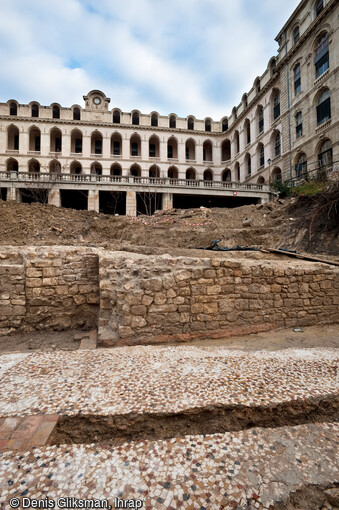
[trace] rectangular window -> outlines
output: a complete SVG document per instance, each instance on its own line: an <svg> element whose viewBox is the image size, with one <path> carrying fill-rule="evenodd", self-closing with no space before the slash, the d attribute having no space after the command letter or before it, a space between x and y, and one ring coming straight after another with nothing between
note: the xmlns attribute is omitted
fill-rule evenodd
<svg viewBox="0 0 339 510"><path fill-rule="evenodd" d="M190 148L186 147L186 160L189 160L189 149Z"/></svg>
<svg viewBox="0 0 339 510"><path fill-rule="evenodd" d="M75 138L75 153L82 153L82 140L81 138L77 138L76 140Z"/></svg>
<svg viewBox="0 0 339 510"><path fill-rule="evenodd" d="M172 145L168 145L167 157L169 158L173 158L173 147Z"/></svg>
<svg viewBox="0 0 339 510"><path fill-rule="evenodd" d="M14 150L19 150L19 135L14 135Z"/></svg>
<svg viewBox="0 0 339 510"><path fill-rule="evenodd" d="M301 137L303 133L302 119L302 115L300 112L296 117L296 137L297 139Z"/></svg>
<svg viewBox="0 0 339 510"><path fill-rule="evenodd" d="M131 152L132 154L130 155L134 156L138 156L138 144L136 143L132 143Z"/></svg>
<svg viewBox="0 0 339 510"><path fill-rule="evenodd" d="M118 141L114 141L113 144L113 155L120 155L120 142Z"/></svg>
<svg viewBox="0 0 339 510"><path fill-rule="evenodd" d="M295 96L297 96L301 91L301 71L300 64L299 64L295 67L294 76L294 82Z"/></svg>

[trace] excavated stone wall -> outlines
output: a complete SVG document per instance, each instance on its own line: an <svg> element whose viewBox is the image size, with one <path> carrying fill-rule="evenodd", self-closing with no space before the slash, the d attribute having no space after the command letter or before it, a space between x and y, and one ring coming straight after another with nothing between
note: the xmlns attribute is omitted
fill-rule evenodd
<svg viewBox="0 0 339 510"><path fill-rule="evenodd" d="M16 330L55 330L98 327L98 337L100 345L115 345L156 342L186 341L192 338L227 336L256 332L283 327L314 325L339 322L339 268L323 264L291 260L268 260L248 258L231 258L225 254L213 254L209 257L173 257L169 255L151 256L122 252L108 252L102 249L65 247L1 247L0 252L0 335Z"/></svg>
<svg viewBox="0 0 339 510"><path fill-rule="evenodd" d="M60 330L81 327L96 327L99 305L98 258L97 254L66 247L51 247L27 248L1 247L0 252L0 334L6 334L16 329L27 330L33 329L46 330Z"/></svg>
<svg viewBox="0 0 339 510"><path fill-rule="evenodd" d="M196 258L161 256L146 256L133 254L115 253L100 256L100 294L99 341L105 345L151 342L184 341L192 338L243 334L283 327L301 326L339 322L339 269L324 264L285 260L273 261L248 259L230 260L223 258Z"/></svg>

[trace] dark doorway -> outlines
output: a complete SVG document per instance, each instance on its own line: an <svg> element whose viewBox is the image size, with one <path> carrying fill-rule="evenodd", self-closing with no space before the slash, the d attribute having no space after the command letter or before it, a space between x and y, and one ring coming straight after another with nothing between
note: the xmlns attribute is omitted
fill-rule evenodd
<svg viewBox="0 0 339 510"><path fill-rule="evenodd" d="M118 191L99 191L99 209L100 213L109 214L116 215L114 214L122 215L126 215L126 192Z"/></svg>
<svg viewBox="0 0 339 510"><path fill-rule="evenodd" d="M4 201L6 201L7 197L7 188L0 188L0 199Z"/></svg>
<svg viewBox="0 0 339 510"><path fill-rule="evenodd" d="M146 215L153 215L156 210L160 210L162 203L162 194L158 193L145 192L141 192L136 194L137 198L137 215L143 214Z"/></svg>
<svg viewBox="0 0 339 510"><path fill-rule="evenodd" d="M173 194L173 208L184 209L194 208L198 208L202 206L207 207L231 208L238 207L245 205L256 204L260 203L260 198L242 197L233 196L229 197L213 196L202 195L204 196L194 195L187 195Z"/></svg>
<svg viewBox="0 0 339 510"><path fill-rule="evenodd" d="M21 202L29 204L34 203L48 204L48 199L49 189L38 188L36 189L20 189Z"/></svg>
<svg viewBox="0 0 339 510"><path fill-rule="evenodd" d="M61 206L66 208L70 208L80 210L88 210L88 190L81 191L67 190L60 190Z"/></svg>

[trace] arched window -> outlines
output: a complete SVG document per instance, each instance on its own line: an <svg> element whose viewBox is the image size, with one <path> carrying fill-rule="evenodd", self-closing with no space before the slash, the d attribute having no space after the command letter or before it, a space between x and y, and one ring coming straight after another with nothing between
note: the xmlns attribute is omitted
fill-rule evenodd
<svg viewBox="0 0 339 510"><path fill-rule="evenodd" d="M173 115L171 115L169 121L169 127L172 128L176 128L176 117Z"/></svg>
<svg viewBox="0 0 339 510"><path fill-rule="evenodd" d="M188 170L187 168L186 175L186 180L195 180L195 175L196 177L195 170L193 168L189 168Z"/></svg>
<svg viewBox="0 0 339 510"><path fill-rule="evenodd" d="M40 130L36 127L32 126L29 130L29 151L31 151L40 152L41 142L41 134Z"/></svg>
<svg viewBox="0 0 339 510"><path fill-rule="evenodd" d="M111 138L111 155L114 156L120 156L121 154L122 138L120 134L118 133L114 133Z"/></svg>
<svg viewBox="0 0 339 510"><path fill-rule="evenodd" d="M82 168L81 163L77 161L73 161L70 166L70 173L73 174L80 175L82 172Z"/></svg>
<svg viewBox="0 0 339 510"><path fill-rule="evenodd" d="M120 111L116 110L113 113L113 123L119 124L120 122Z"/></svg>
<svg viewBox="0 0 339 510"><path fill-rule="evenodd" d="M239 131L238 133L237 129L234 134L235 151L236 154L238 154L240 150Z"/></svg>
<svg viewBox="0 0 339 510"><path fill-rule="evenodd" d="M203 178L204 181L213 181L213 174L211 170L209 169L208 169L204 171Z"/></svg>
<svg viewBox="0 0 339 510"><path fill-rule="evenodd" d="M194 130L194 119L191 117L189 117L187 121L187 129L190 130Z"/></svg>
<svg viewBox="0 0 339 510"><path fill-rule="evenodd" d="M222 121L222 131L224 132L228 130L228 119L226 118L225 117Z"/></svg>
<svg viewBox="0 0 339 510"><path fill-rule="evenodd" d="M194 140L190 139L186 141L185 149L186 155L186 160L189 160L194 161L195 159L195 144Z"/></svg>
<svg viewBox="0 0 339 510"><path fill-rule="evenodd" d="M160 149L160 144L159 139L157 136L153 135L149 140L149 157L153 158L155 157L159 157Z"/></svg>
<svg viewBox="0 0 339 510"><path fill-rule="evenodd" d="M237 118L237 108L235 107L233 107L232 112L233 119L236 120Z"/></svg>
<svg viewBox="0 0 339 510"><path fill-rule="evenodd" d="M265 157L264 146L265 145L261 144L259 155L259 168L263 167L265 164Z"/></svg>
<svg viewBox="0 0 339 510"><path fill-rule="evenodd" d="M264 130L264 111L262 106L259 106L258 113L258 126L259 134L263 132Z"/></svg>
<svg viewBox="0 0 339 510"><path fill-rule="evenodd" d="M246 119L244 124L244 128L245 144L246 145L250 144L251 140L250 122L249 119Z"/></svg>
<svg viewBox="0 0 339 510"><path fill-rule="evenodd" d="M52 117L58 119L60 118L60 107L56 105L54 105L52 109Z"/></svg>
<svg viewBox="0 0 339 510"><path fill-rule="evenodd" d="M273 115L273 119L276 120L280 115L280 91L276 91L274 98Z"/></svg>
<svg viewBox="0 0 339 510"><path fill-rule="evenodd" d="M9 158L6 163L6 170L9 171L13 171L18 172L18 162L17 160L13 158Z"/></svg>
<svg viewBox="0 0 339 510"><path fill-rule="evenodd" d="M111 166L110 171L110 175L115 176L121 176L122 174L122 170L121 166L117 163L115 163Z"/></svg>
<svg viewBox="0 0 339 510"><path fill-rule="evenodd" d="M299 178L305 178L307 175L307 159L305 154L303 152L298 158L296 163L295 165L295 169L296 177Z"/></svg>
<svg viewBox="0 0 339 510"><path fill-rule="evenodd" d="M141 169L139 165L135 164L130 167L130 175L136 177L140 177L141 175Z"/></svg>
<svg viewBox="0 0 339 510"><path fill-rule="evenodd" d="M205 122L205 131L207 132L211 132L211 123L210 119L206 119Z"/></svg>
<svg viewBox="0 0 339 510"><path fill-rule="evenodd" d="M231 182L231 173L230 169L225 169L222 173L222 181L225 182Z"/></svg>
<svg viewBox="0 0 339 510"><path fill-rule="evenodd" d="M139 116L138 112L133 112L132 117L132 124L135 125L139 125Z"/></svg>
<svg viewBox="0 0 339 510"><path fill-rule="evenodd" d="M247 162L247 174L250 175L251 173L251 157L248 153L246 156Z"/></svg>
<svg viewBox="0 0 339 510"><path fill-rule="evenodd" d="M31 108L31 116L33 117L37 117L35 118L39 117L39 106L37 104L33 104Z"/></svg>
<svg viewBox="0 0 339 510"><path fill-rule="evenodd" d="M59 174L61 173L61 165L59 161L57 160L52 160L49 165L49 171L50 173Z"/></svg>
<svg viewBox="0 0 339 510"><path fill-rule="evenodd" d="M50 133L50 151L53 152L61 152L62 150L62 134L59 128L53 128Z"/></svg>
<svg viewBox="0 0 339 510"><path fill-rule="evenodd" d="M227 139L222 142L221 149L222 155L221 153L222 159L221 157L222 161L227 161L231 159L231 144L230 140Z"/></svg>
<svg viewBox="0 0 339 510"><path fill-rule="evenodd" d="M316 43L314 61L316 78L322 75L329 67L329 56L328 35L325 33L321 34Z"/></svg>
<svg viewBox="0 0 339 510"><path fill-rule="evenodd" d="M265 182L265 178L263 176L259 176L257 180L257 184L264 184Z"/></svg>
<svg viewBox="0 0 339 510"><path fill-rule="evenodd" d="M90 169L90 173L96 175L102 175L102 166L101 164L97 162L93 162Z"/></svg>
<svg viewBox="0 0 339 510"><path fill-rule="evenodd" d="M321 12L322 11L324 7L323 2L323 0L317 0L315 4L315 17L318 17Z"/></svg>
<svg viewBox="0 0 339 510"><path fill-rule="evenodd" d="M167 143L167 158L170 159L174 159L178 158L178 146L177 141L175 137L170 137Z"/></svg>
<svg viewBox="0 0 339 510"><path fill-rule="evenodd" d="M175 166L171 166L168 170L168 178L173 179L177 179L178 177L178 170Z"/></svg>
<svg viewBox="0 0 339 510"><path fill-rule="evenodd" d="M80 120L80 108L76 107L73 110L73 120Z"/></svg>
<svg viewBox="0 0 339 510"><path fill-rule="evenodd" d="M159 178L160 176L160 168L156 165L152 165L149 170L149 177L152 178Z"/></svg>
<svg viewBox="0 0 339 510"><path fill-rule="evenodd" d="M301 111L300 113L299 111L296 115L295 119L296 121L296 137L297 139L301 137L303 134L302 114Z"/></svg>
<svg viewBox="0 0 339 510"><path fill-rule="evenodd" d="M294 88L295 96L297 96L301 91L301 67L299 62L294 68Z"/></svg>
<svg viewBox="0 0 339 510"><path fill-rule="evenodd" d="M156 126L154 127L158 126L158 118L157 114L153 113L151 117L151 126Z"/></svg>
<svg viewBox="0 0 339 510"><path fill-rule="evenodd" d="M209 141L205 141L203 145L203 161L206 161L210 162L213 160L212 153L212 143Z"/></svg>
<svg viewBox="0 0 339 510"><path fill-rule="evenodd" d="M31 173L39 173L40 171L40 164L37 160L33 159L28 162L28 171Z"/></svg>
<svg viewBox="0 0 339 510"><path fill-rule="evenodd" d="M130 154L135 157L141 155L141 140L139 135L135 134L130 138Z"/></svg>
<svg viewBox="0 0 339 510"><path fill-rule="evenodd" d="M259 93L261 89L260 79L261 78L257 77L254 82L254 86L256 93Z"/></svg>
<svg viewBox="0 0 339 510"><path fill-rule="evenodd" d="M328 166L332 165L333 159L333 151L331 141L327 139L321 145L319 149L318 156L318 162L320 167Z"/></svg>
<svg viewBox="0 0 339 510"><path fill-rule="evenodd" d="M10 105L10 115L13 116L17 116L17 104L15 102L11 102Z"/></svg>
<svg viewBox="0 0 339 510"><path fill-rule="evenodd" d="M281 169L277 167L273 169L272 174L273 181L280 181L282 180L282 176Z"/></svg>
<svg viewBox="0 0 339 510"><path fill-rule="evenodd" d="M83 136L81 131L77 129L74 129L71 133L71 153L76 153L81 154L82 152L82 148Z"/></svg>
<svg viewBox="0 0 339 510"><path fill-rule="evenodd" d="M316 110L317 110L317 125L319 126L331 118L330 92L328 88L325 88L318 98Z"/></svg>
<svg viewBox="0 0 339 510"><path fill-rule="evenodd" d="M8 128L7 136L8 134L7 145L8 150L17 151L19 150L19 130L16 126L12 125Z"/></svg>
<svg viewBox="0 0 339 510"><path fill-rule="evenodd" d="M300 35L300 31L299 26L297 26L294 28L293 35L293 43L295 44L299 39Z"/></svg>
<svg viewBox="0 0 339 510"><path fill-rule="evenodd" d="M95 155L102 154L102 147L103 139L102 134L98 131L94 131L91 136L91 154L97 154Z"/></svg>
<svg viewBox="0 0 339 510"><path fill-rule="evenodd" d="M281 136L279 131L276 135L275 140L275 147L274 152L275 150L275 157L276 157L280 156L281 152Z"/></svg>
<svg viewBox="0 0 339 510"><path fill-rule="evenodd" d="M239 162L236 162L234 166L235 172L235 177L237 182L240 182L240 166Z"/></svg>

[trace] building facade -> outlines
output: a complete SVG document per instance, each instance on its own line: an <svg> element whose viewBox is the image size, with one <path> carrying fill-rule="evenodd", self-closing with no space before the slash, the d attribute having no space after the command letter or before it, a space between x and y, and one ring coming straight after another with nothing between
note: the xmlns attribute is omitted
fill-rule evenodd
<svg viewBox="0 0 339 510"><path fill-rule="evenodd" d="M148 209L208 205L231 205L269 200L271 181L305 178L324 168L330 171L338 160L339 127L338 122L338 61L339 35L338 31L339 3L335 0L302 0L277 36L278 54L270 59L266 71L255 79L252 89L243 95L240 104L234 107L230 116L214 121L210 118L199 120L192 116L180 118L173 114L162 116L155 112L144 114L137 110L127 113L117 108L110 108L110 100L102 91L94 90L84 96L85 108L77 104L68 109L56 103L45 107L34 101L24 106L13 99L0 104L0 186L2 199L24 201L47 199L50 204L135 215Z"/></svg>

